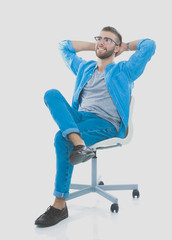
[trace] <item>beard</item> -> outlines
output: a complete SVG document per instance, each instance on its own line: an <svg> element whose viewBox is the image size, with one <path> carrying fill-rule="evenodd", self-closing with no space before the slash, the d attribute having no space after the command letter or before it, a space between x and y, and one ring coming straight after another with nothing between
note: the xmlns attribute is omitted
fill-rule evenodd
<svg viewBox="0 0 172 240"><path fill-rule="evenodd" d="M114 53L114 49L110 50L105 49L104 51L99 51L97 47L96 52L96 56L101 59L105 59L111 57Z"/></svg>

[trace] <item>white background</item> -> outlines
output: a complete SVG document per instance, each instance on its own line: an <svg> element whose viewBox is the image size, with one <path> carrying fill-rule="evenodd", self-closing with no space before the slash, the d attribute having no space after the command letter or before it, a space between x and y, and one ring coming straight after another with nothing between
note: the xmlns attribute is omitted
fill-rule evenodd
<svg viewBox="0 0 172 240"><path fill-rule="evenodd" d="M0 132L1 142L0 146L1 162L0 187L1 197L0 212L2 229L0 233L5 240L13 237L19 239L109 239L150 239L170 239L171 203L172 199L171 188L171 133L171 124L172 120L171 107L171 51L172 47L171 24L171 10L170 0L158 1L151 0L139 1L134 0L126 1L105 1L89 0L85 1L25 0L6 0L0 2L0 21L1 27L0 36L0 79L1 83L0 92ZM54 88L60 90L70 103L73 92L75 77L66 67L57 49L57 43L63 39L93 41L93 37L98 34L103 27L109 25L117 28L122 35L124 42L145 38L150 38L156 41L157 48L156 53L148 64L144 73L135 83L133 94L135 98L134 115L133 113L134 133L133 138L130 144L118 149L107 150L98 153L99 161L99 173L107 184L118 183L138 183L141 195L140 199L134 201L131 197L131 192L118 192L120 210L118 214L111 214L109 210L110 202L93 194L68 202L70 218L53 227L46 229L39 229L34 227L34 221L53 201L53 195L55 168L54 136L58 129L43 101L44 93L49 89ZM75 167L72 182L90 182L90 162ZM86 59L96 59L94 52L85 52L78 54ZM131 53L127 52L116 58L115 62L129 58Z"/></svg>

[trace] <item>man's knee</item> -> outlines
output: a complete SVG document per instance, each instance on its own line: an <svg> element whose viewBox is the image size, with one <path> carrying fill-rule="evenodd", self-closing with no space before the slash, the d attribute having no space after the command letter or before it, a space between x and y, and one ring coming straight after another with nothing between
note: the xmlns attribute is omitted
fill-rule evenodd
<svg viewBox="0 0 172 240"><path fill-rule="evenodd" d="M44 97L44 102L47 103L48 102L55 97L56 99L61 98L62 95L59 90L53 89L49 89L51 90L46 91Z"/></svg>

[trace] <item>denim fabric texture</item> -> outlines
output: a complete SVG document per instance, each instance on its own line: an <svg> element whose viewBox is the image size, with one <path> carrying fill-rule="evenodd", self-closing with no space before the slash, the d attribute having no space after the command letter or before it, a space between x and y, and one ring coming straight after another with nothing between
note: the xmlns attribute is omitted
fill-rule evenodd
<svg viewBox="0 0 172 240"><path fill-rule="evenodd" d="M70 106L66 100L60 92L56 89L52 89L47 91L44 96L44 100L46 105L49 109L52 116L55 121L61 130L56 133L54 144L56 153L56 171L55 184L54 195L58 197L62 197L67 198L69 195L69 191L73 169L73 165L69 161L68 157L73 148L72 142L68 139L67 135L73 132L78 133L84 141L87 146L90 146L100 141L113 137L117 137L117 132L113 124L103 119L92 113L82 111L78 111Z"/></svg>
<svg viewBox="0 0 172 240"><path fill-rule="evenodd" d="M118 133L118 137L123 138L125 137L128 124L129 114L130 99L134 82L143 72L145 68L147 63L151 58L155 52L156 46L154 41L150 39L141 39L137 44L137 51L130 57L128 61L122 61L118 63L113 62L107 65L105 69L105 79L108 90L116 107L121 118L121 124L120 129ZM91 78L97 65L97 61L86 61L77 55L75 50L70 40L65 40L59 43L59 49L66 65L76 76L76 81L75 86L72 103L72 107L77 110L79 106L80 102L80 94L88 80Z"/></svg>
<svg viewBox="0 0 172 240"><path fill-rule="evenodd" d="M54 89L47 91L44 97L45 103L49 109L53 118L59 127L60 131L56 134L54 144L56 152L57 162L57 169L55 183L54 196L68 198L70 185L73 170L73 166L69 161L68 157L72 149L72 144L67 137L69 133L74 132L78 133L85 142L87 146L89 146L100 141L113 137L118 137L123 138L125 137L128 124L129 114L130 99L134 82L143 72L147 64L155 52L156 46L154 41L150 39L142 39L137 44L137 49L128 61L122 61L118 63L113 62L107 65L105 69L105 80L107 88L116 107L121 118L121 123L119 131L118 133L113 125L113 124L98 116L93 113L78 111L78 109L81 99L81 93L85 85L92 76L97 65L97 61L86 61L77 55L75 50L70 40L65 40L59 43L59 49L66 65L76 76L76 79L73 97L71 107L67 102L63 96L58 90Z"/></svg>

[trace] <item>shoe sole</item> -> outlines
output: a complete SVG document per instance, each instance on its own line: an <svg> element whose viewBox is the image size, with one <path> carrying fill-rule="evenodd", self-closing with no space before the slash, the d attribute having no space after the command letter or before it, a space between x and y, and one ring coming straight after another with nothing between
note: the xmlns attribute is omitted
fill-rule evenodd
<svg viewBox="0 0 172 240"><path fill-rule="evenodd" d="M49 227L55 225L61 221L67 218L68 218L68 214L64 216L56 222L52 224L44 224L38 225L40 224L34 224L37 225L39 227L43 227L41 228L45 227Z"/></svg>
<svg viewBox="0 0 172 240"><path fill-rule="evenodd" d="M85 162L94 157L95 157L95 153L94 152L83 156L75 156L75 157L70 159L70 163L73 165L79 164L80 163Z"/></svg>

